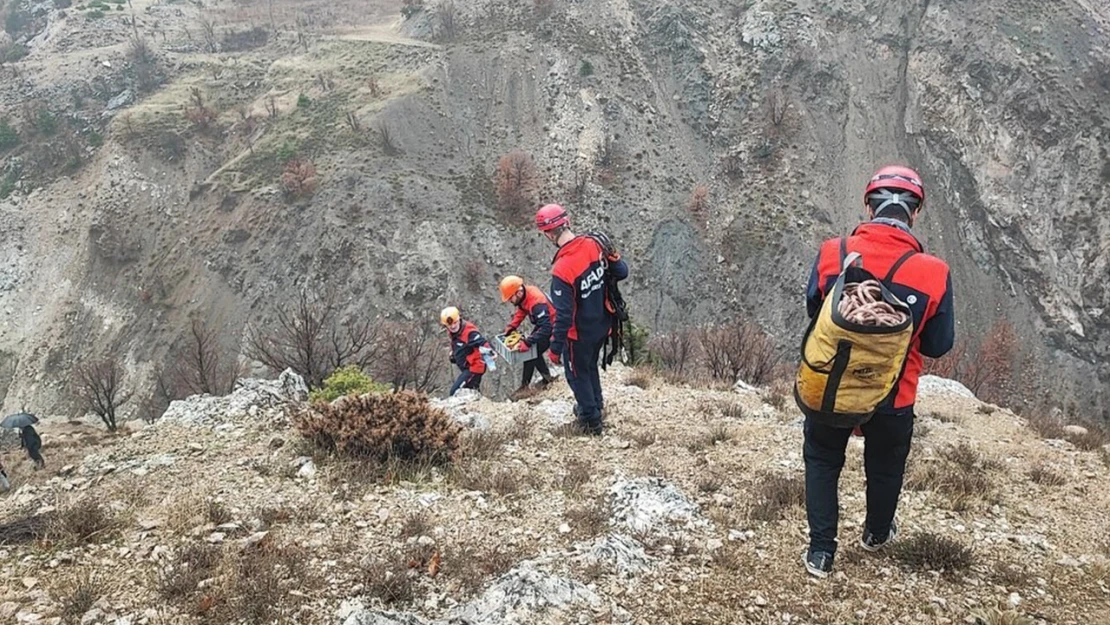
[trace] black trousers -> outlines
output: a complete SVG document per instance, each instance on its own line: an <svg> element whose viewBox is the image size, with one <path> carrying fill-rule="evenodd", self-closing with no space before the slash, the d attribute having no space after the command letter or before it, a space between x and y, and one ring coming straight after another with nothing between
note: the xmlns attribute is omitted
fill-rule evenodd
<svg viewBox="0 0 1110 625"><path fill-rule="evenodd" d="M535 372L538 371L544 379L550 378L550 371L546 362L544 356L550 345L549 341L544 340L535 343L537 357L523 363L522 387L528 386L531 382Z"/></svg>
<svg viewBox="0 0 1110 625"><path fill-rule="evenodd" d="M904 478L906 461L909 453L914 419L912 411L899 414L878 414L860 428L865 437L864 460L866 483L867 526L874 535L882 537L888 534L894 517ZM838 480L845 461L845 452L852 430L821 425L807 418L804 425L804 441L803 452L805 468L806 504L810 536L810 550L836 554L839 512L838 504Z"/></svg>
<svg viewBox="0 0 1110 625"><path fill-rule="evenodd" d="M479 388L483 374L477 374L473 373L468 370L463 370L457 377L449 392L449 396L453 396L460 388L475 389Z"/></svg>
<svg viewBox="0 0 1110 625"><path fill-rule="evenodd" d="M574 395L578 409L578 419L584 425L591 428L601 428L601 415L604 405L598 365L601 350L605 342L604 338L595 342L568 341L566 351L563 357L566 380Z"/></svg>

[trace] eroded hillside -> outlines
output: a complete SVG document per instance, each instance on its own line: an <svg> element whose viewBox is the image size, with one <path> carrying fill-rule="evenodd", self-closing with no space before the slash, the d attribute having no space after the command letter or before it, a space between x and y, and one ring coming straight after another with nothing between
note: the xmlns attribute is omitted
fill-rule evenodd
<svg viewBox="0 0 1110 625"><path fill-rule="evenodd" d="M1110 384L1107 263L1110 247L1108 130L1107 9L1098 3L760 0L736 6L701 0L664 4L622 1L430 4L277 2L210 4L159 1L50 3L9 0L0 112L17 139L0 145L3 168L0 369L11 381L4 405L67 409L63 383L73 364L115 345L140 387L173 357L192 315L215 319L235 344L249 320L264 320L299 287L330 286L339 290L347 311L427 320L447 301L461 303L483 326L501 327L494 281L511 270L543 283L551 248L527 226L527 213L500 207L492 177L498 158L516 148L531 155L538 175L530 201L562 200L584 226L606 228L624 250L634 272L626 288L637 321L656 333L736 314L757 320L791 350L802 323L801 291L816 242L851 227L860 217L859 191L877 162L911 161L928 179L929 208L919 230L927 247L949 260L955 271L961 334L973 343L1000 314L1011 319L1053 386L1085 418L1101 414ZM280 177L295 159L311 162L316 174L312 196L288 197Z"/></svg>

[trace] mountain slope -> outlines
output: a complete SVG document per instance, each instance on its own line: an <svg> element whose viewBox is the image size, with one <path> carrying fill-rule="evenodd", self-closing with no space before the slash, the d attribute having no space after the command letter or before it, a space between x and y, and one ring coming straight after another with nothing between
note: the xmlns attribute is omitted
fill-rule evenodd
<svg viewBox="0 0 1110 625"><path fill-rule="evenodd" d="M385 481L371 467L314 454L287 425L279 384L251 382L227 400L196 398L175 405L161 422L111 437L89 424L47 418L42 428L47 469L37 474L11 452L5 458L16 489L0 498L0 539L14 538L12 522L55 510L105 518L98 532L75 541L72 533L54 533L49 541L1 546L0 615L22 622L50 622L66 610L86 622L178 623L260 618L299 623L403 623L475 618L486 623L650 622L853 623L955 623L993 605L1012 605L1038 623L1093 624L1110 622L1110 546L1106 542L1110 468L1096 451L1081 451L1065 440L1041 440L1020 418L926 379L899 519L901 551L868 555L855 544L865 504L861 445L853 440L841 484L841 550L833 580L808 580L799 558L805 545L800 424L794 409L772 390L734 391L676 387L649 379L646 390L623 383L632 373L618 366L604 375L612 430L602 439L565 436L559 426L569 418L569 392L561 383L527 402L510 403L465 396L440 403L467 427L462 463L456 471L421 471ZM93 596L84 604L73 597L83 587ZM929 548L929 535L951 544ZM960 546L972 551L961 565Z"/></svg>

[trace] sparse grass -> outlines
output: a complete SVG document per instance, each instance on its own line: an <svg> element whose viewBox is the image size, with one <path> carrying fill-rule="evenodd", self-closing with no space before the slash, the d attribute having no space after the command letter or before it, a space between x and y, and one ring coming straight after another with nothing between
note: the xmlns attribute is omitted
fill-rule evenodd
<svg viewBox="0 0 1110 625"><path fill-rule="evenodd" d="M997 410L995 406L988 404L983 403L979 405L977 409L977 413L981 415L989 416L994 414Z"/></svg>
<svg viewBox="0 0 1110 625"><path fill-rule="evenodd" d="M536 423L529 417L525 415L518 415L513 418L512 423L506 431L506 435L510 440L517 441L522 441L527 440L531 437Z"/></svg>
<svg viewBox="0 0 1110 625"><path fill-rule="evenodd" d="M578 492L580 488L589 482L593 468L593 464L588 461L576 459L570 459L566 465L566 473L562 476L560 487L563 492L569 494Z"/></svg>
<svg viewBox="0 0 1110 625"><path fill-rule="evenodd" d="M654 444L657 440L657 435L652 431L643 430L633 433L630 438L639 449L644 449Z"/></svg>
<svg viewBox="0 0 1110 625"><path fill-rule="evenodd" d="M1010 562L998 561L992 566L992 577L1000 584L1009 589L1018 588L1028 586L1033 575L1027 569Z"/></svg>
<svg viewBox="0 0 1110 625"><path fill-rule="evenodd" d="M213 499L206 502L205 517L208 522L218 526L232 522L234 518L231 512L226 505L219 501Z"/></svg>
<svg viewBox="0 0 1110 625"><path fill-rule="evenodd" d="M509 437L505 432L490 430L468 430L461 438L460 446L463 457L480 460L489 460L499 455L502 445L506 443Z"/></svg>
<svg viewBox="0 0 1110 625"><path fill-rule="evenodd" d="M769 475L760 480L752 497L753 505L748 515L752 520L769 522L783 519L786 510L794 506L803 506L805 502L805 483L800 477L789 477L778 475Z"/></svg>
<svg viewBox="0 0 1110 625"><path fill-rule="evenodd" d="M932 430L929 426L923 423L916 423L914 426L913 435L914 439L922 439L927 437L931 434Z"/></svg>
<svg viewBox="0 0 1110 625"><path fill-rule="evenodd" d="M711 558L714 565L715 566L729 572L737 572L746 570L750 568L750 564L740 551L738 546L727 544L725 546L713 552Z"/></svg>
<svg viewBox="0 0 1110 625"><path fill-rule="evenodd" d="M415 597L415 588L410 572L410 568L401 556L394 554L388 558L375 558L362 567L361 575L366 595L378 599L387 605L412 602Z"/></svg>
<svg viewBox="0 0 1110 625"><path fill-rule="evenodd" d="M222 559L221 551L216 546L200 543L190 543L184 549L173 564L156 571L152 585L162 598L173 601L187 601L197 592L200 582L213 577Z"/></svg>
<svg viewBox="0 0 1110 625"><path fill-rule="evenodd" d="M923 491L928 490L947 497L950 508L955 511L965 511L971 508L977 503L995 503L997 495L989 473L1001 469L1001 465L996 461L982 458L976 451L965 443L942 450L937 461L923 464L914 464L905 482L905 487L909 490Z"/></svg>
<svg viewBox="0 0 1110 625"><path fill-rule="evenodd" d="M67 543L75 545L83 545L109 538L120 528L120 521L114 514L91 497L85 497L60 509L54 517L49 532L51 536L55 536Z"/></svg>
<svg viewBox="0 0 1110 625"><path fill-rule="evenodd" d="M517 469L505 466L493 466L485 464L471 463L453 467L450 473L451 479L458 487L468 490L499 494L503 496L517 493L521 488L521 480Z"/></svg>
<svg viewBox="0 0 1110 625"><path fill-rule="evenodd" d="M565 511L564 515L572 529L581 535L590 537L599 535L605 531L608 526L608 512L603 502L599 501L593 501L583 505L569 508Z"/></svg>
<svg viewBox="0 0 1110 625"><path fill-rule="evenodd" d="M68 625L80 622L82 616L89 611L105 592L104 584L91 573L86 570L72 577L61 580L55 599L59 606L59 612L63 623Z"/></svg>
<svg viewBox="0 0 1110 625"><path fill-rule="evenodd" d="M1061 474L1049 468L1043 464L1038 464L1029 470L1029 479L1035 483L1045 486L1061 486L1067 483L1066 478Z"/></svg>
<svg viewBox="0 0 1110 625"><path fill-rule="evenodd" d="M1034 625L1034 620L1023 616L1013 609L990 608L974 611L971 616L975 625Z"/></svg>
<svg viewBox="0 0 1110 625"><path fill-rule="evenodd" d="M732 433L726 424L718 423L713 425L710 429L700 434L686 444L687 449L692 453L697 453L713 446L719 443L724 443L732 439Z"/></svg>
<svg viewBox="0 0 1110 625"><path fill-rule="evenodd" d="M520 561L525 555L516 548L505 544L500 544L494 547L477 547L466 545L458 549L446 551L443 558L443 572L458 582L467 593L473 593L480 589L489 578L498 576L508 571Z"/></svg>
<svg viewBox="0 0 1110 625"><path fill-rule="evenodd" d="M949 574L968 569L975 561L974 553L971 549L949 538L931 533L917 533L891 546L895 558L912 567Z"/></svg>
<svg viewBox="0 0 1110 625"><path fill-rule="evenodd" d="M721 477L714 475L710 475L701 479L698 484L698 491L704 494L712 494L720 491L723 487L724 483Z"/></svg>
<svg viewBox="0 0 1110 625"><path fill-rule="evenodd" d="M644 390L650 389L655 378L654 372L648 368L640 367L636 367L626 376L624 381L626 385L638 387Z"/></svg>
<svg viewBox="0 0 1110 625"><path fill-rule="evenodd" d="M742 404L738 401L733 401L724 405L721 410L722 416L726 418L739 420L745 418L746 414Z"/></svg>
<svg viewBox="0 0 1110 625"><path fill-rule="evenodd" d="M428 535L431 531L432 527L427 514L423 511L414 513L408 515L405 520L400 531L399 539L403 540L408 538L417 537Z"/></svg>

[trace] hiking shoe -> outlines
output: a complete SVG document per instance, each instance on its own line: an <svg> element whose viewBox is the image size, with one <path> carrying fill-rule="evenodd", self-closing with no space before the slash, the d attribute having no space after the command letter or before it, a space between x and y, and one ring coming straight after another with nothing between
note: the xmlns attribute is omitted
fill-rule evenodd
<svg viewBox="0 0 1110 625"><path fill-rule="evenodd" d="M876 552L890 544L895 538L897 534L897 523L892 521L891 527L887 536L881 539L870 531L865 525L863 533L860 539L860 544L863 549L869 552Z"/></svg>
<svg viewBox="0 0 1110 625"><path fill-rule="evenodd" d="M827 578L832 571L834 558L833 554L828 552L807 550L803 557L803 562L808 573L819 578Z"/></svg>

